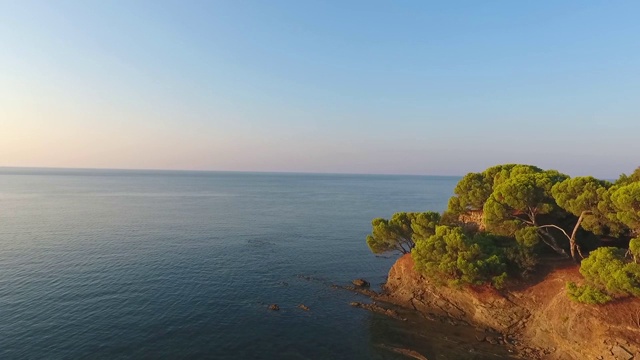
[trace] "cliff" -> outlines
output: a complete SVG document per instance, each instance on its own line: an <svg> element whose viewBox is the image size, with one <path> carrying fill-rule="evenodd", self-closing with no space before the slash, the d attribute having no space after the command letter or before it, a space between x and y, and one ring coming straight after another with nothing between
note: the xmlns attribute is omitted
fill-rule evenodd
<svg viewBox="0 0 640 360"><path fill-rule="evenodd" d="M566 296L565 285L567 281L581 282L581 277L574 263L562 261L548 261L541 267L539 276L525 286L499 292L488 287L452 288L435 285L416 272L412 258L407 254L400 258L391 269L383 293L378 299L415 309L429 316L445 316L498 332L520 344L521 349L543 349L536 356L546 359L640 359L640 299L629 299L615 302L602 306L579 304L572 301Z"/></svg>

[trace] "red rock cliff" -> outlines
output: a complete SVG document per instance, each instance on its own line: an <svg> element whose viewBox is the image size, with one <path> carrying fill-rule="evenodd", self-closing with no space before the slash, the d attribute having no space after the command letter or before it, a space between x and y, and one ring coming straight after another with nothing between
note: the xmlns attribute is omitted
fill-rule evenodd
<svg viewBox="0 0 640 360"><path fill-rule="evenodd" d="M514 335L527 345L547 349L549 359L640 359L640 299L629 299L601 306L586 305L573 302L566 296L565 285L567 281L581 281L581 277L574 264L565 262L550 262L545 266L539 279L533 281L525 288L498 292L490 288L453 288L434 285L416 271L411 256L407 254L400 258L390 270L382 300L413 308L425 314L443 315L506 334Z"/></svg>

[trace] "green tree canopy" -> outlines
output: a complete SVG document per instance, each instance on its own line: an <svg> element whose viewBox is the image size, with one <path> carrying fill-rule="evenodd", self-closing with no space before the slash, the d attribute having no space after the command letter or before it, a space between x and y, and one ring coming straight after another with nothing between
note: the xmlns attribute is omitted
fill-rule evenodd
<svg viewBox="0 0 640 360"><path fill-rule="evenodd" d="M564 209L576 216L580 216L584 211L593 212L597 212L597 207L601 199L602 194L611 184L606 181L596 179L590 176L576 177L568 179L554 185L552 189L552 194L557 204ZM588 221L585 218L583 226L587 226Z"/></svg>
<svg viewBox="0 0 640 360"><path fill-rule="evenodd" d="M602 235L609 232L608 222L608 218L599 212L598 205L603 200L603 195L611 185L609 182L599 180L589 176L566 179L554 185L551 192L558 206L577 217L573 230L570 235L561 229L562 232L568 237L570 245L571 256L576 260L576 250L582 255L577 239L578 229L581 227L596 234Z"/></svg>
<svg viewBox="0 0 640 360"><path fill-rule="evenodd" d="M411 222L411 228L413 232L413 239L416 243L418 240L427 238L435 234L436 226L440 223L441 219L441 215L439 213L431 211L426 212L414 213Z"/></svg>
<svg viewBox="0 0 640 360"><path fill-rule="evenodd" d="M634 261L635 262L640 264L640 237L638 237L630 240L629 245L629 251Z"/></svg>
<svg viewBox="0 0 640 360"><path fill-rule="evenodd" d="M493 192L485 204L484 209L485 223L489 231L506 236L514 236L517 230L525 226L540 227L539 219L541 215L549 214L558 208L550 191L554 185L565 180L567 176L556 171L529 172L535 170L523 168L523 173L518 173L496 185ZM537 232L543 237L543 241L557 252L565 255L564 250L558 245L556 240L543 228Z"/></svg>
<svg viewBox="0 0 640 360"><path fill-rule="evenodd" d="M490 167L480 173L469 173L462 178L457 184L454 190L454 196L450 198L448 208L451 213L459 214L473 210L482 210L485 203L494 190L495 186L509 178L516 175L542 172L542 169L531 165L511 164L504 164Z"/></svg>
<svg viewBox="0 0 640 360"><path fill-rule="evenodd" d="M367 243L372 252L376 254L393 251L398 251L402 253L409 253L415 245L415 238L422 238L430 236L435 232L435 228L440 220L440 213L430 211L421 213L413 212L403 212L395 213L389 220L381 218L372 219L372 233L366 237Z"/></svg>
<svg viewBox="0 0 640 360"><path fill-rule="evenodd" d="M418 270L433 279L447 280L456 284L479 284L490 282L499 287L504 281L506 277L506 260L498 247L492 241L490 237L478 236L471 238L464 234L460 227L436 226L435 234L427 238L419 240L412 252L412 257Z"/></svg>
<svg viewBox="0 0 640 360"><path fill-rule="evenodd" d="M611 197L622 185L614 184L600 194L601 198L598 204L597 209L598 222L602 225L602 229L594 232L597 234L612 236L616 237L630 233L629 232L629 228L622 222L617 217L618 208L614 204ZM597 229L591 229L592 231Z"/></svg>
<svg viewBox="0 0 640 360"><path fill-rule="evenodd" d="M640 297L640 264L634 263L629 263L625 258L625 250L612 247L602 247L592 251L588 258L583 260L580 268L580 272L584 277L588 284L614 297L618 297L633 296Z"/></svg>
<svg viewBox="0 0 640 360"><path fill-rule="evenodd" d="M616 185L626 185L633 182L640 182L640 167L639 167L635 169L635 171L630 175L622 174L616 182Z"/></svg>
<svg viewBox="0 0 640 360"><path fill-rule="evenodd" d="M516 220L534 226L538 225L538 216L552 212L556 207L556 203L551 194L551 189L553 185L567 178L566 175L561 175L554 171L547 171L538 173L517 175L508 179L496 186L492 194L484 205L485 219L488 225L499 223L506 220Z"/></svg>
<svg viewBox="0 0 640 360"><path fill-rule="evenodd" d="M485 172L486 176L491 178L494 191L496 187L506 181L519 175L526 175L540 173L544 171L540 168L532 165L520 164L508 164L504 165L500 165L488 168Z"/></svg>
<svg viewBox="0 0 640 360"><path fill-rule="evenodd" d="M467 173L457 184L454 190L455 196L451 197L449 201L449 210L457 214L465 212L469 210L475 210L482 209L485 202L492 192L492 181L488 181L483 173Z"/></svg>
<svg viewBox="0 0 640 360"><path fill-rule="evenodd" d="M630 228L636 235L640 234L640 182L632 182L630 183L619 187L612 192L611 196L611 200L617 211L616 215L618 220L620 221Z"/></svg>

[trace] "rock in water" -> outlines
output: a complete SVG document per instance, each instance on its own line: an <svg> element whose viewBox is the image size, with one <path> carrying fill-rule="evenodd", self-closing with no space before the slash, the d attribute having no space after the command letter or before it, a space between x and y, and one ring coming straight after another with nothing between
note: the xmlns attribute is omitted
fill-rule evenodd
<svg viewBox="0 0 640 360"><path fill-rule="evenodd" d="M370 287L370 283L367 281L363 279L356 279L352 281L352 284L358 287Z"/></svg>
<svg viewBox="0 0 640 360"><path fill-rule="evenodd" d="M299 308L305 311L309 311L310 310L308 306L307 308L307 306L303 304L299 304L298 307Z"/></svg>
<svg viewBox="0 0 640 360"><path fill-rule="evenodd" d="M400 320L405 321L408 319L403 318L396 310L383 308L375 303L370 304L366 304L358 302L350 302L350 306L361 308L374 312L388 316Z"/></svg>
<svg viewBox="0 0 640 360"><path fill-rule="evenodd" d="M272 304L268 306L269 310L277 311L281 309L280 308L277 304Z"/></svg>

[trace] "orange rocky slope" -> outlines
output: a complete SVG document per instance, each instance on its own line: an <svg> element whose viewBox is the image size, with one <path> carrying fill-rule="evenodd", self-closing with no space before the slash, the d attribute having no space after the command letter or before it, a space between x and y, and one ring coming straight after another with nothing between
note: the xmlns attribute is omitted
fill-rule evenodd
<svg viewBox="0 0 640 360"><path fill-rule="evenodd" d="M414 309L428 315L446 316L467 322L479 327L495 330L507 338L516 339L524 351L531 351L531 357L550 359L640 359L640 299L630 299L601 306L586 305L573 302L566 296L565 285L567 281L581 282L581 277L574 263L563 261L548 261L541 268L543 275L521 288L514 288L500 292L487 287L455 288L436 286L415 271L411 256L407 254L400 258L391 269L383 293L378 299Z"/></svg>

